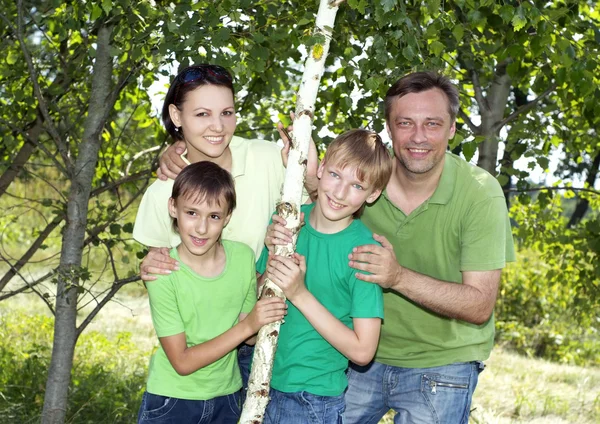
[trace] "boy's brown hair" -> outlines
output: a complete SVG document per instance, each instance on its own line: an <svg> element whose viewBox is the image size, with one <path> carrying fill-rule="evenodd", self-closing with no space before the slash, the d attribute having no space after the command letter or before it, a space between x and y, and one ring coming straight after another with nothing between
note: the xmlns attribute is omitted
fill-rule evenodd
<svg viewBox="0 0 600 424"><path fill-rule="evenodd" d="M207 161L201 161L186 166L179 174L175 180L172 191L171 197L176 204L178 198L183 197L198 203L206 201L210 204L216 204L220 207L223 200L227 204L228 215L232 213L236 205L236 196L234 182L230 173L213 162ZM177 232L177 219L173 217L173 227Z"/></svg>
<svg viewBox="0 0 600 424"><path fill-rule="evenodd" d="M339 166L343 169L349 166L356 169L356 175L358 179L370 185L373 190L382 190L386 187L392 172L392 166L393 160L389 152L385 146L380 136L375 132L363 129L354 129L346 132L335 138L327 148L323 161L325 163L335 164ZM354 214L354 218L358 218L362 212L363 207Z"/></svg>

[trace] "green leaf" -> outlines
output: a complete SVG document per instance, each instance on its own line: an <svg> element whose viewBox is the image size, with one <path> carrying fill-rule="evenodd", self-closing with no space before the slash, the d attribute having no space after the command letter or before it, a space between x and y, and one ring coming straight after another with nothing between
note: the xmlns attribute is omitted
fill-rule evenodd
<svg viewBox="0 0 600 424"><path fill-rule="evenodd" d="M129 222L130 223L126 223L122 228L122 230L126 233L130 233L130 235L133 231L133 223Z"/></svg>
<svg viewBox="0 0 600 424"><path fill-rule="evenodd" d="M381 3L384 11L387 12L388 12L395 8L397 4L397 0L382 0Z"/></svg>
<svg viewBox="0 0 600 424"><path fill-rule="evenodd" d="M11 49L8 53L6 61L9 65L13 65L13 64L17 63L18 57L18 55L12 50Z"/></svg>
<svg viewBox="0 0 600 424"><path fill-rule="evenodd" d="M443 52L446 46L442 43L441 42L436 40L437 41L432 42L429 46L430 51L436 56L440 56L442 52Z"/></svg>
<svg viewBox="0 0 600 424"><path fill-rule="evenodd" d="M108 16L113 7L112 2L111 0L102 0L102 8Z"/></svg>
<svg viewBox="0 0 600 424"><path fill-rule="evenodd" d="M515 11L514 7L509 5L505 5L500 8L499 13L499 14L505 23L508 24L513 18Z"/></svg>
<svg viewBox="0 0 600 424"><path fill-rule="evenodd" d="M369 90L375 92L378 90L379 86L379 81L376 79L378 78L370 77L365 81L365 87Z"/></svg>
<svg viewBox="0 0 600 424"><path fill-rule="evenodd" d="M462 150L463 154L465 157L466 161L470 161L473 157L477 149L478 144L474 142L470 142L466 143L462 143Z"/></svg>
<svg viewBox="0 0 600 424"><path fill-rule="evenodd" d="M102 10L100 6L96 3L93 6L92 11L90 15L90 20L93 21L97 20L101 15L102 14Z"/></svg>
<svg viewBox="0 0 600 424"><path fill-rule="evenodd" d="M520 5L517 9L517 12L513 17L511 22L516 32L520 30L527 24L527 20L524 15L523 10L521 6Z"/></svg>
<svg viewBox="0 0 600 424"><path fill-rule="evenodd" d="M121 231L121 226L118 224L115 223L111 224L109 228L112 235L119 235Z"/></svg>
<svg viewBox="0 0 600 424"><path fill-rule="evenodd" d="M458 42L462 41L464 34L464 27L460 24L456 24L452 30L452 33L456 40Z"/></svg>

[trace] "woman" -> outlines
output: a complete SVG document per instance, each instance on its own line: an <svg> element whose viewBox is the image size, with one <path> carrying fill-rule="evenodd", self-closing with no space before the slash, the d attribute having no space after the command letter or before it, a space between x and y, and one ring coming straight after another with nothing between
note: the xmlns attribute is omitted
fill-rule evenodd
<svg viewBox="0 0 600 424"><path fill-rule="evenodd" d="M234 179L238 205L222 235L224 239L242 242L250 246L258 257L262 249L266 230L271 215L279 199L284 177L284 167L289 149L289 142L282 125L278 124L278 130L284 142L284 148L280 150L276 144L262 140L248 140L234 135L237 121L235 110L233 81L229 71L217 65L202 64L185 68L172 81L163 105L162 118L166 130L177 143L169 147L163 156L167 161L166 165L161 167L163 176L149 187L141 202L136 219L133 235L136 240L150 248L149 253L140 266L143 281L156 280L155 274L168 274L177 269L177 262L168 256L169 248L180 244L179 235L173 230L167 206L174 182L164 176L169 167L179 170L187 164L205 160L212 161L230 172ZM312 142L306 176L316 180L317 154ZM249 361L249 348L240 349L240 367L246 388L248 368L241 363ZM177 172L166 175L174 178Z"/></svg>

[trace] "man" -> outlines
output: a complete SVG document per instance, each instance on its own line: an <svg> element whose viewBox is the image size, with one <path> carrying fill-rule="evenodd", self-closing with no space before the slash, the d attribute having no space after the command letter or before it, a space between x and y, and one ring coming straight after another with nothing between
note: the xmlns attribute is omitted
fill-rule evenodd
<svg viewBox="0 0 600 424"><path fill-rule="evenodd" d="M390 408L396 410L395 423L442 423L455 424L468 422L471 400L484 360L488 358L493 345L494 327L493 311L503 266L515 258L510 226L502 190L495 178L447 151L449 141L455 134L455 120L459 105L458 90L445 77L429 72L418 72L403 77L388 90L384 101L387 130L392 140L394 155L394 166L391 178L383 195L363 213L362 219L382 246L369 245L357 247L350 256L349 266L371 274L356 273L358 278L384 287L384 322L375 362L365 367L352 365L350 369L345 422L360 424L377 423Z"/></svg>

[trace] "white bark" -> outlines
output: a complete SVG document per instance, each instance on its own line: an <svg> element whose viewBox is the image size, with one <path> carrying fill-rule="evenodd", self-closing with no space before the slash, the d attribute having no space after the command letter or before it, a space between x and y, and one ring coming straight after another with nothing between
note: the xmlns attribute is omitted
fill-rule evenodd
<svg viewBox="0 0 600 424"><path fill-rule="evenodd" d="M323 35L323 40L313 46L305 64L305 69L298 93L294 122L293 147L290 152L282 194L282 199L277 208L278 214L286 219L288 228L294 231L293 242L286 246L277 246L275 253L284 256L290 256L295 250L297 232L300 226L300 208L314 113L314 107L321 78L323 74L331 37L339 2L328 0L321 0L316 20L314 34ZM263 326L258 335L248 387L248 392L239 424L261 424L269 401L270 382L281 322ZM277 286L267 279L261 296L286 298Z"/></svg>

